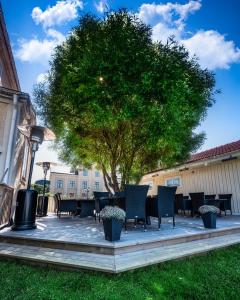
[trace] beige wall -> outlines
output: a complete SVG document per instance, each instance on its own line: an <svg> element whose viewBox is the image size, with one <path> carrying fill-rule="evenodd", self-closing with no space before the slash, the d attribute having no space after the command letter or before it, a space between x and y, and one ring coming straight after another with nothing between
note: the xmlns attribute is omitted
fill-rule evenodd
<svg viewBox="0 0 240 300"><path fill-rule="evenodd" d="M157 173L150 174L144 175L141 181L141 184L147 183L151 181L153 182L153 188L150 192L150 194L157 194L157 185L166 185L166 180L170 178L179 176L181 181L181 185L177 189L177 193L183 193L185 196L192 192L203 192L206 194L222 194L232 193L232 207L234 213L240 213L240 159L238 159L225 162L221 162L221 161L210 164L197 167L189 167L189 170L181 171L161 171Z"/></svg>
<svg viewBox="0 0 240 300"><path fill-rule="evenodd" d="M86 191L84 191L82 187L82 183L83 181L87 181L89 190L88 197L90 197L93 195L93 191L96 191L95 186L95 182L99 182L99 191L106 191L104 184L103 179L102 173L100 171L100 176L98 177L95 176L95 171L98 171L94 168L88 170L88 176L83 176L83 171L79 171L78 175L73 174L61 173L51 172L50 175L50 192L51 194L60 193L68 197L69 197L71 193L75 197L86 197ZM57 188L57 180L62 180L63 182L63 188ZM75 184L75 188L70 188L69 183L71 180L76 182Z"/></svg>

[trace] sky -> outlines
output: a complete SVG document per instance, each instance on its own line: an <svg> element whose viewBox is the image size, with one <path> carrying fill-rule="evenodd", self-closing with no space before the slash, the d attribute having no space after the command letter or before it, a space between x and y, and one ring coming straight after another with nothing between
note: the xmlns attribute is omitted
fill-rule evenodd
<svg viewBox="0 0 240 300"><path fill-rule="evenodd" d="M133 0L129 1L105 0L21 0L1 0L17 69L22 91L32 94L34 84L44 79L55 46L63 42L73 26L77 25L79 17L86 13L92 13L102 18L106 10L116 10L120 8L126 8L130 11L136 13L142 21L152 26L152 37L154 41L161 41L165 43L168 37L172 35L189 50L191 55L197 55L201 68L207 68L215 73L216 83L216 89L220 89L221 93L215 96L216 103L209 110L205 119L196 131L206 133L206 141L199 151L207 149L240 139L240 17L240 0L201 0L191 1L186 0L166 1ZM58 163L57 152L50 148L51 144L46 142L41 145L36 157L36 161L48 160ZM34 167L33 180L40 179L43 171L38 167ZM54 170L68 171L66 167L60 166Z"/></svg>

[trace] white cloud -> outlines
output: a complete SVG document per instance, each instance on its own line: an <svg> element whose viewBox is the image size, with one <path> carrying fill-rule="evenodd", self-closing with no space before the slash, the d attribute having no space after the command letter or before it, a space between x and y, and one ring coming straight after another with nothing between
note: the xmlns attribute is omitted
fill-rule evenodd
<svg viewBox="0 0 240 300"><path fill-rule="evenodd" d="M138 15L144 22L152 25L152 37L154 41L162 41L164 44L170 36L174 35L176 40L180 41L189 51L191 56L196 55L199 59L200 66L213 70L218 69L228 69L232 63L240 62L240 49L236 47L233 41L226 40L225 36L216 31L210 30L202 31L204 30L199 30L195 33L186 33L185 28L187 19L191 13L192 14L201 8L201 0L196 1L190 1L185 4L173 3L169 2L165 4L143 4L140 6Z"/></svg>
<svg viewBox="0 0 240 300"><path fill-rule="evenodd" d="M172 27L172 26L176 26L180 30L182 30L184 26L184 22L191 13L193 13L201 8L201 4L200 0L198 1L190 1L186 4L182 5L177 3L173 3L169 2L165 4L154 4L156 3L148 4L142 4L139 10L139 16L142 21L146 23L157 23L161 22L167 24Z"/></svg>
<svg viewBox="0 0 240 300"><path fill-rule="evenodd" d="M44 11L39 7L35 7L32 12L32 17L36 24L42 24L44 28L50 27L55 25L59 25L72 20L76 18L78 15L78 8L82 9L83 7L83 2L79 0L67 0L63 1L58 1L55 6L50 7L50 6Z"/></svg>
<svg viewBox="0 0 240 300"><path fill-rule="evenodd" d="M97 3L95 3L95 7L98 12L103 13L108 10L108 4L106 0L101 0Z"/></svg>
<svg viewBox="0 0 240 300"><path fill-rule="evenodd" d="M39 83L43 82L47 79L48 73L40 73L37 77L36 82Z"/></svg>
<svg viewBox="0 0 240 300"><path fill-rule="evenodd" d="M217 32L212 30L206 31L201 30L188 39L182 40L182 42L189 51L191 55L196 55L199 59L199 61L202 67L212 69L210 70L219 69L228 69L231 63L240 62L240 49L236 48L233 41L227 41L224 36Z"/></svg>
<svg viewBox="0 0 240 300"><path fill-rule="evenodd" d="M44 65L47 65L52 53L54 48L65 40L65 37L59 32L53 29L49 29L46 33L47 34L47 38L40 40L36 38L34 38L30 40L20 40L20 46L18 50L16 52L16 57L22 61L27 62L31 62L31 63L35 62L40 63Z"/></svg>
<svg viewBox="0 0 240 300"><path fill-rule="evenodd" d="M153 27L152 34L152 39L155 41L161 41L164 43L166 43L168 38L171 36L175 36L176 39L179 39L181 34L180 34L179 30L175 28L171 28L166 25L163 23L159 23Z"/></svg>

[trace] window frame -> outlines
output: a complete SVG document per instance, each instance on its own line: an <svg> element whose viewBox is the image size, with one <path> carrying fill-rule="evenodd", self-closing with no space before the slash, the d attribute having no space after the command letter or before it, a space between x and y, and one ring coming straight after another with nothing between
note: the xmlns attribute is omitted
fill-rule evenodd
<svg viewBox="0 0 240 300"><path fill-rule="evenodd" d="M165 182L165 186L172 187L180 187L182 186L181 177L179 176L174 176L172 177L166 178ZM174 180L176 180L176 178L179 182L179 184L174 184ZM173 183L169 185L168 182L168 181L172 181Z"/></svg>

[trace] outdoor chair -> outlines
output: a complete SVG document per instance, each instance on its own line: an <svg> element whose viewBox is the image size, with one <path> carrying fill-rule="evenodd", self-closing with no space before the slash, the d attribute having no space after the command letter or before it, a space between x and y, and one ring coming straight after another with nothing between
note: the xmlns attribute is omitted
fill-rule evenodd
<svg viewBox="0 0 240 300"><path fill-rule="evenodd" d="M175 199L174 203L175 213L178 214L179 212L179 210L185 214L184 200L183 195L184 194L175 194Z"/></svg>
<svg viewBox="0 0 240 300"><path fill-rule="evenodd" d="M110 204L109 195L109 193L107 192L93 192L94 196L95 204L95 209L94 213L95 221L97 220L97 216L98 218L100 223L100 212L105 206Z"/></svg>
<svg viewBox="0 0 240 300"><path fill-rule="evenodd" d="M191 211L192 218L195 214L199 215L199 207L205 204L204 193L202 192L198 192L200 193L189 193L191 199L192 205L192 213Z"/></svg>
<svg viewBox="0 0 240 300"><path fill-rule="evenodd" d="M64 212L71 214L75 214L77 210L77 200L71 199L61 199L61 197L59 193L58 192L55 196L57 200L58 205L57 208L57 215L60 219L61 215L61 213Z"/></svg>
<svg viewBox="0 0 240 300"><path fill-rule="evenodd" d="M185 213L187 211L191 213L192 211L192 203L190 199L189 200L189 196L183 196L184 206Z"/></svg>
<svg viewBox="0 0 240 300"><path fill-rule="evenodd" d="M149 185L127 185L126 184L124 193L125 195L124 207L121 208L125 209L126 214L125 221L125 231L127 231L127 220L132 218L135 222L135 227L138 220L143 220L144 224L144 230L146 230L146 200L147 194L149 187Z"/></svg>
<svg viewBox="0 0 240 300"><path fill-rule="evenodd" d="M216 199L216 194L211 194L209 195L205 195L205 203L206 205L210 205L219 206L219 205L215 199Z"/></svg>
<svg viewBox="0 0 240 300"><path fill-rule="evenodd" d="M175 227L174 203L175 195L177 187L159 186L158 187L158 193L157 195L152 203L152 208L150 214L153 217L157 217L158 219L158 227L160 230L161 223L161 219L163 218L167 218L171 217L173 220L173 227Z"/></svg>
<svg viewBox="0 0 240 300"><path fill-rule="evenodd" d="M218 196L219 200L225 200L220 202L220 211L224 211L225 213L225 217L226 215L226 211L229 210L230 210L232 216L232 208L231 204L232 194L219 194Z"/></svg>

